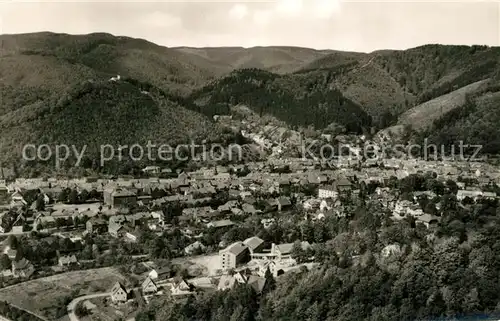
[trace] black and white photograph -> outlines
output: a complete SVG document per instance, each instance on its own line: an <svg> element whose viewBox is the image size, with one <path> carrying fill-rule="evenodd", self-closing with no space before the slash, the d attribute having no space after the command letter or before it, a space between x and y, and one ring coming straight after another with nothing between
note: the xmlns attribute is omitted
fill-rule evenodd
<svg viewBox="0 0 500 321"><path fill-rule="evenodd" d="M198 0L86 0L0 0L0 321L500 321L500 2L495 0Z"/></svg>

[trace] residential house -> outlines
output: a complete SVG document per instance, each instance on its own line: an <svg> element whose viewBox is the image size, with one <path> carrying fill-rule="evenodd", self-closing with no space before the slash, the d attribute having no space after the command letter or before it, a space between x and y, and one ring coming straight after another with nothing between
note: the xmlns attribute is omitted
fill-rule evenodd
<svg viewBox="0 0 500 321"><path fill-rule="evenodd" d="M394 218L399 219L400 219L406 216L406 215L410 215L416 217L420 216L424 214L422 209L420 208L419 204L415 204L409 201L405 200L401 201L398 201L395 206L394 209L393 214Z"/></svg>
<svg viewBox="0 0 500 321"><path fill-rule="evenodd" d="M168 267L164 267L160 268L154 269L149 272L148 277L152 279L153 280L164 280L168 279L174 275L174 272Z"/></svg>
<svg viewBox="0 0 500 321"><path fill-rule="evenodd" d="M178 175L177 182L179 188L181 187L185 187L189 186L189 181L190 179L187 173L183 172Z"/></svg>
<svg viewBox="0 0 500 321"><path fill-rule="evenodd" d="M148 276L142 284L141 286L142 288L142 292L145 294L153 294L158 292L158 288L155 282Z"/></svg>
<svg viewBox="0 0 500 321"><path fill-rule="evenodd" d="M497 197L496 193L492 192L483 192L482 194L482 198L491 200L495 200Z"/></svg>
<svg viewBox="0 0 500 321"><path fill-rule="evenodd" d="M339 193L350 192L352 189L352 185L347 179L343 178L336 182L337 190Z"/></svg>
<svg viewBox="0 0 500 321"><path fill-rule="evenodd" d="M271 224L274 224L276 220L273 218L264 218L266 219L261 219L261 223L265 229L267 229L273 225Z"/></svg>
<svg viewBox="0 0 500 321"><path fill-rule="evenodd" d="M111 298L112 302L117 303L123 303L127 301L128 299L128 292L124 286L119 282L116 282L112 288L110 292L111 294Z"/></svg>
<svg viewBox="0 0 500 321"><path fill-rule="evenodd" d="M456 198L457 196L457 200L461 201L468 197L474 200L477 200L481 195L482 197L483 192L479 190L458 190L457 193Z"/></svg>
<svg viewBox="0 0 500 321"><path fill-rule="evenodd" d="M268 270L269 270L273 277L277 277L279 275L283 274L284 272L279 265L277 260L259 260L258 263L257 275L261 276L259 277L264 277Z"/></svg>
<svg viewBox="0 0 500 321"><path fill-rule="evenodd" d="M232 208L238 207L238 202L234 200L231 200L220 206L219 206L217 210L222 214L227 214L231 213Z"/></svg>
<svg viewBox="0 0 500 321"><path fill-rule="evenodd" d="M230 174L228 173L220 173L214 176L213 177L214 180L222 182L226 182L230 180L231 178Z"/></svg>
<svg viewBox="0 0 500 321"><path fill-rule="evenodd" d="M58 261L59 266L69 266L75 264L77 264L77 259L75 255L67 255L65 256L59 256Z"/></svg>
<svg viewBox="0 0 500 321"><path fill-rule="evenodd" d="M199 290L202 291L207 290L211 290L216 288L216 284L214 284L215 280L209 277L199 277L194 279L190 279L189 281L195 291Z"/></svg>
<svg viewBox="0 0 500 321"><path fill-rule="evenodd" d="M292 206L292 204L289 198L285 197L281 197L277 199L277 203L278 211L280 211L288 209Z"/></svg>
<svg viewBox="0 0 500 321"><path fill-rule="evenodd" d="M431 226L438 224L440 220L440 217L428 214L424 214L418 217L417 217L416 221L423 224L428 228Z"/></svg>
<svg viewBox="0 0 500 321"><path fill-rule="evenodd" d="M120 238L124 236L126 232L123 225L113 221L110 221L108 225L108 233L112 236L116 238Z"/></svg>
<svg viewBox="0 0 500 321"><path fill-rule="evenodd" d="M86 230L88 233L103 234L105 233L108 227L108 222L105 220L101 218L93 217L86 222Z"/></svg>
<svg viewBox="0 0 500 321"><path fill-rule="evenodd" d="M239 272L232 275L230 275L226 274L221 276L218 283L217 289L220 290L232 289L236 284L244 284L248 281L246 276Z"/></svg>
<svg viewBox="0 0 500 321"><path fill-rule="evenodd" d="M340 200L336 200L329 198L322 200L319 206L320 211L323 212L328 211L332 209L341 205Z"/></svg>
<svg viewBox="0 0 500 321"><path fill-rule="evenodd" d="M207 224L207 226L208 228L213 227L217 229L232 227L234 224L232 221L228 220L220 220L218 221L214 221Z"/></svg>
<svg viewBox="0 0 500 321"><path fill-rule="evenodd" d="M318 189L318 198L324 199L329 198L336 199L338 196L338 192L335 185L328 185L327 186L323 186Z"/></svg>
<svg viewBox="0 0 500 321"><path fill-rule="evenodd" d="M40 191L44 196L44 200L46 204L50 203L50 200L57 200L59 196L63 191L63 190L61 187L57 186L55 187L51 187L49 188L43 187L39 189Z"/></svg>
<svg viewBox="0 0 500 321"><path fill-rule="evenodd" d="M244 213L248 215L252 215L257 213L259 211L251 204L246 203L242 204L242 209L243 213Z"/></svg>
<svg viewBox="0 0 500 321"><path fill-rule="evenodd" d="M26 205L27 205L27 203L24 199L24 198L18 190L11 195L11 199L10 206L11 208L22 207Z"/></svg>
<svg viewBox="0 0 500 321"><path fill-rule="evenodd" d="M187 281L183 279L179 281L174 283L172 286L171 291L172 295L182 295L189 294L193 291L194 287L194 286Z"/></svg>
<svg viewBox="0 0 500 321"><path fill-rule="evenodd" d="M235 268L240 264L248 262L250 257L250 252L248 246L242 242L237 242L232 244L223 250L219 251L219 255L221 264L221 268L224 270Z"/></svg>
<svg viewBox="0 0 500 321"><path fill-rule="evenodd" d="M17 250L13 249L12 250L9 246L8 250L4 251L4 254L8 254L7 255L11 261L16 259L17 254Z"/></svg>
<svg viewBox="0 0 500 321"><path fill-rule="evenodd" d="M0 187L0 204L7 204L9 197L9 191L7 187L3 184L1 184Z"/></svg>
<svg viewBox="0 0 500 321"><path fill-rule="evenodd" d="M56 218L52 216L48 215L47 216L41 215L39 215L35 220L35 226L38 227L39 225L44 229L52 228L56 227Z"/></svg>
<svg viewBox="0 0 500 321"><path fill-rule="evenodd" d="M12 270L12 275L15 277L28 278L33 274L35 270L33 264L32 266L31 262L24 258L21 259L15 262L15 260L11 262Z"/></svg>

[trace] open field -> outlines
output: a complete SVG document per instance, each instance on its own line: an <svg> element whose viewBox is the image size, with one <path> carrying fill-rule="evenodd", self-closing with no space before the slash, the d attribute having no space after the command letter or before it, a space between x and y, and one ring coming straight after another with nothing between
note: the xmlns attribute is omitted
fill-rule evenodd
<svg viewBox="0 0 500 321"><path fill-rule="evenodd" d="M100 292L105 292L111 287L113 283L119 280L124 281L123 276L118 273L115 268L102 268L82 271L75 271L38 279L18 284L0 289L0 300L14 303L18 306L30 311L37 313L53 320L56 312L59 308L66 310L65 300L82 295Z"/></svg>
<svg viewBox="0 0 500 321"><path fill-rule="evenodd" d="M209 254L207 255L202 255L190 257L183 257L172 259L171 263L176 265L180 265L187 269L187 270L191 276L212 276L217 274L217 270L220 269L219 254Z"/></svg>
<svg viewBox="0 0 500 321"><path fill-rule="evenodd" d="M189 260L191 262L198 266L202 266L205 270L206 268L206 275L211 276L216 275L216 270L220 269L220 261L218 253L213 255L210 255L198 256Z"/></svg>

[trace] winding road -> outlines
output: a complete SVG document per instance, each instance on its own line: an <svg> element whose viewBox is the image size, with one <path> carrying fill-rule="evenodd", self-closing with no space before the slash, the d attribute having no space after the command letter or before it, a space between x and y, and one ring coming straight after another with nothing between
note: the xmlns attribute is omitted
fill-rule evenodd
<svg viewBox="0 0 500 321"><path fill-rule="evenodd" d="M76 298L68 304L67 309L69 317L71 321L78 321L80 320L76 314L75 313L75 309L78 303L85 300L90 299L109 296L112 294L110 293L97 293L95 294L87 295ZM2 320L0 319L0 321L4 321Z"/></svg>

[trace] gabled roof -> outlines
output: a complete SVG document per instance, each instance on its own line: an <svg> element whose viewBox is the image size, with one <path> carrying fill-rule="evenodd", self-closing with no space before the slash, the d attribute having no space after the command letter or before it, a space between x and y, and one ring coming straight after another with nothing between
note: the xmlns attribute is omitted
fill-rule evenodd
<svg viewBox="0 0 500 321"><path fill-rule="evenodd" d="M72 256L67 255L69 256L61 256L59 259L59 261L63 264L77 263L77 259L75 255L70 255Z"/></svg>
<svg viewBox="0 0 500 321"><path fill-rule="evenodd" d="M152 283L155 287L156 288L157 286L155 282L148 276L144 281L141 286L143 287L141 288L144 288L148 286Z"/></svg>
<svg viewBox="0 0 500 321"><path fill-rule="evenodd" d="M242 253L244 251L248 249L248 246L246 245L242 242L235 242L222 251L225 252L229 252L237 256L238 255Z"/></svg>
<svg viewBox="0 0 500 321"><path fill-rule="evenodd" d="M251 275L248 280L247 282L256 292L257 293L261 293L266 283L266 279L262 277L254 276L256 275Z"/></svg>
<svg viewBox="0 0 500 321"><path fill-rule="evenodd" d="M343 178L339 179L336 183L337 186L340 187L350 187L352 185L346 178Z"/></svg>
<svg viewBox="0 0 500 321"><path fill-rule="evenodd" d="M265 242L257 236L253 236L253 237L248 238L242 242L252 250L256 249L257 248L262 244Z"/></svg>
<svg viewBox="0 0 500 321"><path fill-rule="evenodd" d="M290 206L291 204L291 203L289 199L285 197L282 197L277 200L277 201L279 205L284 206Z"/></svg>
<svg viewBox="0 0 500 321"><path fill-rule="evenodd" d="M25 269L30 267L31 265L30 261L24 258L20 259L22 260L14 261L12 261L12 267L17 270L20 270Z"/></svg>
<svg viewBox="0 0 500 321"><path fill-rule="evenodd" d="M114 189L112 193L110 194L114 197L125 197L136 196L136 194L135 192L124 189L118 188L119 189Z"/></svg>
<svg viewBox="0 0 500 321"><path fill-rule="evenodd" d="M126 293L127 293L127 291L125 287L119 282L116 282L113 286L110 292L113 294L115 294L117 291L122 290Z"/></svg>
<svg viewBox="0 0 500 321"><path fill-rule="evenodd" d="M220 220L218 221L214 221L207 224L209 226L216 227L226 227L234 225L234 223L232 221L228 220Z"/></svg>

